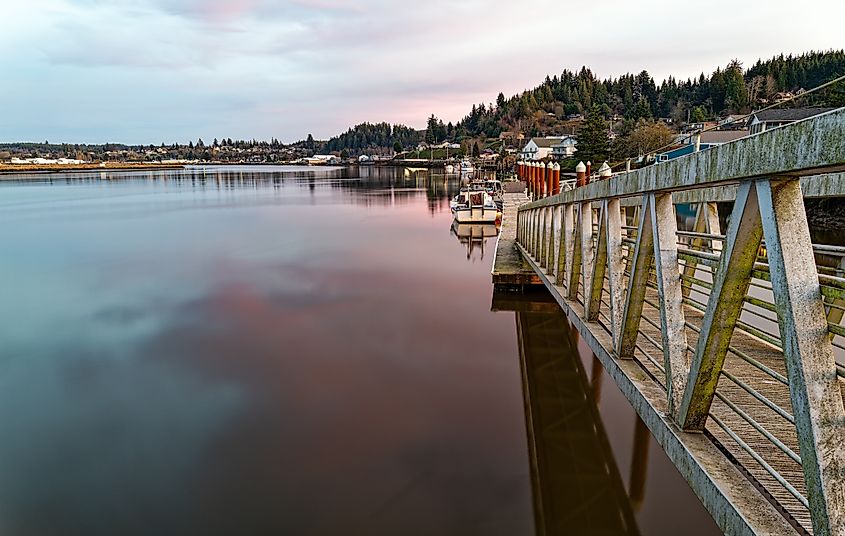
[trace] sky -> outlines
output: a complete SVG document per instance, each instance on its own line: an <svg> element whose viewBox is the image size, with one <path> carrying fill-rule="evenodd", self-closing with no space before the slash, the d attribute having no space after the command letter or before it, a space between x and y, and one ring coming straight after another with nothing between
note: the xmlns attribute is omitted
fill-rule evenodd
<svg viewBox="0 0 845 536"><path fill-rule="evenodd" d="M715 0L705 3L648 0L534 1L477 0L408 2L369 0L0 0L0 142L18 141L156 143L218 138L299 140L311 133L318 139L329 138L362 121L401 123L422 129L432 113L446 121L460 121L474 103L493 102L500 91L509 96L538 85L547 76L586 65L602 78L647 69L658 82L670 75L682 78L712 71L736 57L746 65L774 55L845 47L839 22L845 19L845 2L834 0L747 2Z"/></svg>

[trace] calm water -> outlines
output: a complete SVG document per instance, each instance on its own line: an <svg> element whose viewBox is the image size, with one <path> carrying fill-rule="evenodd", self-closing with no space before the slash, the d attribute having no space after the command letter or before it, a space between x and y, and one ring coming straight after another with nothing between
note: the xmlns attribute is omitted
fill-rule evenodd
<svg viewBox="0 0 845 536"><path fill-rule="evenodd" d="M611 382L543 296L494 298L489 279L496 233L451 228L448 200L459 185L442 177L388 170L305 170L260 167L141 173L50 175L31 180L0 180L0 276L4 282L0 313L0 533L12 535L449 534L589 534L603 529L626 534L717 534L714 524Z"/></svg>

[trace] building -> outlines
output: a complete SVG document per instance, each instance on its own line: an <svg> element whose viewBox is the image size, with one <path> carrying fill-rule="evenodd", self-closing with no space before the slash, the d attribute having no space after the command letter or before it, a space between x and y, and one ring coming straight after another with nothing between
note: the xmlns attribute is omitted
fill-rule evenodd
<svg viewBox="0 0 845 536"><path fill-rule="evenodd" d="M520 154L521 159L526 160L542 160L551 156L552 152L552 146L563 140L563 136L557 136L555 137L539 137L531 138L521 151Z"/></svg>
<svg viewBox="0 0 845 536"><path fill-rule="evenodd" d="M577 137L573 135L565 136L560 140L552 145L552 157L559 160L570 158L575 154L577 143Z"/></svg>
<svg viewBox="0 0 845 536"><path fill-rule="evenodd" d="M748 136L748 130L714 130L700 133L700 140L699 149L703 150L734 141L741 138ZM655 155L656 162L663 162L687 155L695 152L695 136L683 137L683 142L668 151Z"/></svg>
<svg viewBox="0 0 845 536"><path fill-rule="evenodd" d="M751 115L748 120L748 127L751 135L757 134L761 132L815 116L836 109L829 107L803 107L805 108L781 109L774 109L761 111Z"/></svg>

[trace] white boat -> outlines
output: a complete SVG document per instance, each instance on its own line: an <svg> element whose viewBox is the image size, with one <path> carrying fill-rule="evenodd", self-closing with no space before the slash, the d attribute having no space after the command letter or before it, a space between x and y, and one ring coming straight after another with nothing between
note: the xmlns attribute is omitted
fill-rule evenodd
<svg viewBox="0 0 845 536"><path fill-rule="evenodd" d="M450 203L451 210L454 218L458 223L494 223L500 218L500 212L493 199L485 190L466 190L460 192Z"/></svg>
<svg viewBox="0 0 845 536"><path fill-rule="evenodd" d="M468 160L463 160L460 165L460 169L461 173L471 173L475 171L475 170L474 166L472 162Z"/></svg>

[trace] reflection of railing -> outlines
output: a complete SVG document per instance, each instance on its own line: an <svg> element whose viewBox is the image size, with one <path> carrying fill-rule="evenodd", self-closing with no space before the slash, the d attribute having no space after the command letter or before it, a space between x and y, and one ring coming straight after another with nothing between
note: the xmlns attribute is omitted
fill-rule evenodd
<svg viewBox="0 0 845 536"><path fill-rule="evenodd" d="M588 379L576 347L570 337L569 325L556 307L551 312L543 312L542 303L531 304L525 298L516 310L516 322L526 415L537 535L580 534L639 534L631 503L627 494L600 417L595 398L601 375L601 367L593 368L593 378ZM641 476L632 484L638 493L637 502L642 500L645 482L645 469L644 465L631 471ZM647 434L642 439L647 445L649 438ZM634 459L634 465L641 464L642 460Z"/></svg>
<svg viewBox="0 0 845 536"><path fill-rule="evenodd" d="M694 461L702 472L686 476L724 531L754 531L767 523L721 485L716 462L707 460L708 446L692 449L694 434L703 432L775 504L790 524L821 534L845 534L845 413L842 396L845 357L845 328L841 324L845 307L845 248L811 244L799 178L821 190L832 181L818 174L845 170L845 111L840 110L693 155L598 182L519 207L517 239L522 250L600 357L619 363L620 382L637 371L624 363L630 359L649 381L632 380L639 392L628 394L632 401L643 399L653 408L636 407L642 415L662 407L679 430L663 443L668 450L675 440L690 451L673 455L677 464ZM698 200L698 215L691 229L678 229L673 197ZM723 235L713 193L736 185L735 204ZM646 419L652 431L668 424Z"/></svg>

